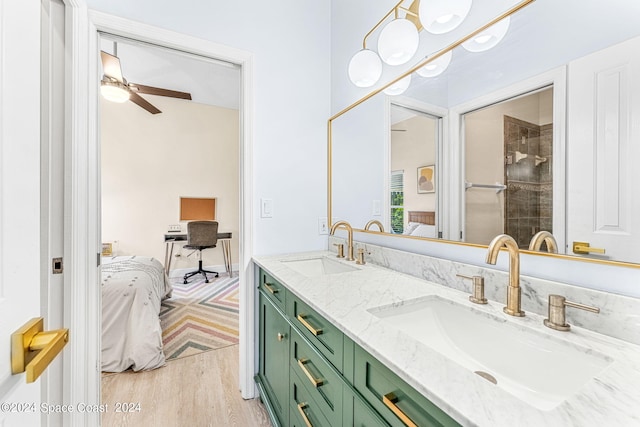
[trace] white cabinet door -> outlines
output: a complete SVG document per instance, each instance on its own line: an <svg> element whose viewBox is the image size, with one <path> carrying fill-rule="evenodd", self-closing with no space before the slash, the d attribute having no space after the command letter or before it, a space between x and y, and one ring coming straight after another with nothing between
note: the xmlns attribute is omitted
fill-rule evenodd
<svg viewBox="0 0 640 427"><path fill-rule="evenodd" d="M30 319L40 315L41 302L40 295L41 271L40 180L40 33L41 3L37 1L0 0L0 98L0 426L38 426L42 421L40 409L41 389L40 380L26 385L25 374L12 375L10 356L10 335Z"/></svg>
<svg viewBox="0 0 640 427"><path fill-rule="evenodd" d="M605 259L640 262L640 186L634 173L640 161L640 38L635 38L572 62L568 66L567 171L567 253L572 254L572 241L588 242L592 248L605 248L605 255L588 255Z"/></svg>

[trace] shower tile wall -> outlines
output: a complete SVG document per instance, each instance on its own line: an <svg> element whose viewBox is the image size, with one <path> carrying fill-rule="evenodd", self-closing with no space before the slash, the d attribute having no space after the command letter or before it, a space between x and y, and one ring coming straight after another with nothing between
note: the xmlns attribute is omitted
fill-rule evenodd
<svg viewBox="0 0 640 427"><path fill-rule="evenodd" d="M551 173L552 155L552 124L541 126L523 121L509 116L504 116L505 174L505 181L507 188L505 195L505 232L515 238L521 248L527 248L531 238L537 231L544 230L552 232L552 177Z"/></svg>

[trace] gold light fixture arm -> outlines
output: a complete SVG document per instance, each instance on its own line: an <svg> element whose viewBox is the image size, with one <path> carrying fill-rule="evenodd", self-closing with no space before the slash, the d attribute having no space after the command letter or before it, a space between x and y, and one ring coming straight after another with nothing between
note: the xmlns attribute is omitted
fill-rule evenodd
<svg viewBox="0 0 640 427"><path fill-rule="evenodd" d="M18 374L26 371L26 383L33 383L44 371L53 360L62 350L67 343L69 338L69 329L61 329L49 331L44 331L44 319L41 317L32 319L11 335L11 356L12 374Z"/></svg>
<svg viewBox="0 0 640 427"><path fill-rule="evenodd" d="M398 14L397 10L405 0L400 0L374 27L366 34L363 40L363 49L366 49L366 41L369 36L393 13L395 13L395 17L398 18ZM405 9L403 8L403 10L407 10Z"/></svg>

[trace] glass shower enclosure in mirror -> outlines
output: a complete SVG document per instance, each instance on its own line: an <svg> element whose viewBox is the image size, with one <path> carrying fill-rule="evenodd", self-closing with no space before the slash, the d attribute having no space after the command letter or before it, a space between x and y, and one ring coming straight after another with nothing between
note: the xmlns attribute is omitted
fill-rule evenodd
<svg viewBox="0 0 640 427"><path fill-rule="evenodd" d="M512 15L509 28L503 40L488 52L471 52L459 46L455 47L448 70L436 77L423 77L415 71L424 64L424 58L408 71L412 76L411 85L400 98L432 107L422 110L442 119L442 136L434 163L436 198L434 211L438 230L445 241L486 244L488 235L501 232L517 235L522 248L533 232L546 229L555 235L561 254L605 261L640 262L640 187L634 185L632 172L640 156L640 145L632 143L640 138L640 82L635 78L640 72L640 2L613 0L609 2L536 0ZM375 91L330 119L331 153L330 207L333 220L345 219L358 229L374 217L391 226L391 210L400 205L391 203L391 145L392 133L391 106L400 99L386 95L381 91ZM551 101L546 118L533 118L505 112L499 120L496 143L502 153L488 163L479 156L466 152L467 137L478 132L467 128L474 112L481 114L485 108L529 93L537 93ZM523 150L521 137L505 147L505 126L514 126L520 134L533 129L532 125L539 127L540 139L549 138L552 146L537 152L530 150L531 135L527 136ZM526 203L504 197L510 187L543 194L535 215L522 211ZM490 208L496 213L493 222L470 219ZM481 194L492 198L488 204L471 207L471 197ZM406 232L409 222L407 211L428 211L432 209L404 207L402 233ZM535 181L519 178L527 167L532 174L549 172ZM469 183L505 186L505 190L469 188ZM514 119L512 124L505 125L505 115ZM483 236L473 227L485 227ZM479 171L492 173L485 176L474 175ZM426 160L416 167L430 166ZM408 180L409 167L403 169Z"/></svg>

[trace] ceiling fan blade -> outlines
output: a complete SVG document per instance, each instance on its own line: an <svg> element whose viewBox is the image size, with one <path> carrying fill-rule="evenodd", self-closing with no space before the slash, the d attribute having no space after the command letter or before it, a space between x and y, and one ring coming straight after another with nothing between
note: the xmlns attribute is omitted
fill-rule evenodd
<svg viewBox="0 0 640 427"><path fill-rule="evenodd" d="M136 93L132 91L130 91L130 100L139 106L143 108L152 114L156 114L161 113L161 111Z"/></svg>
<svg viewBox="0 0 640 427"><path fill-rule="evenodd" d="M123 74L122 76L121 66L119 58L103 51L101 51L101 58L103 66L104 74L108 77L112 78L124 84Z"/></svg>
<svg viewBox="0 0 640 427"><path fill-rule="evenodd" d="M183 92L171 90L149 86L132 83L128 84L130 89L139 93L161 96L177 98L191 100L192 98L190 93Z"/></svg>

